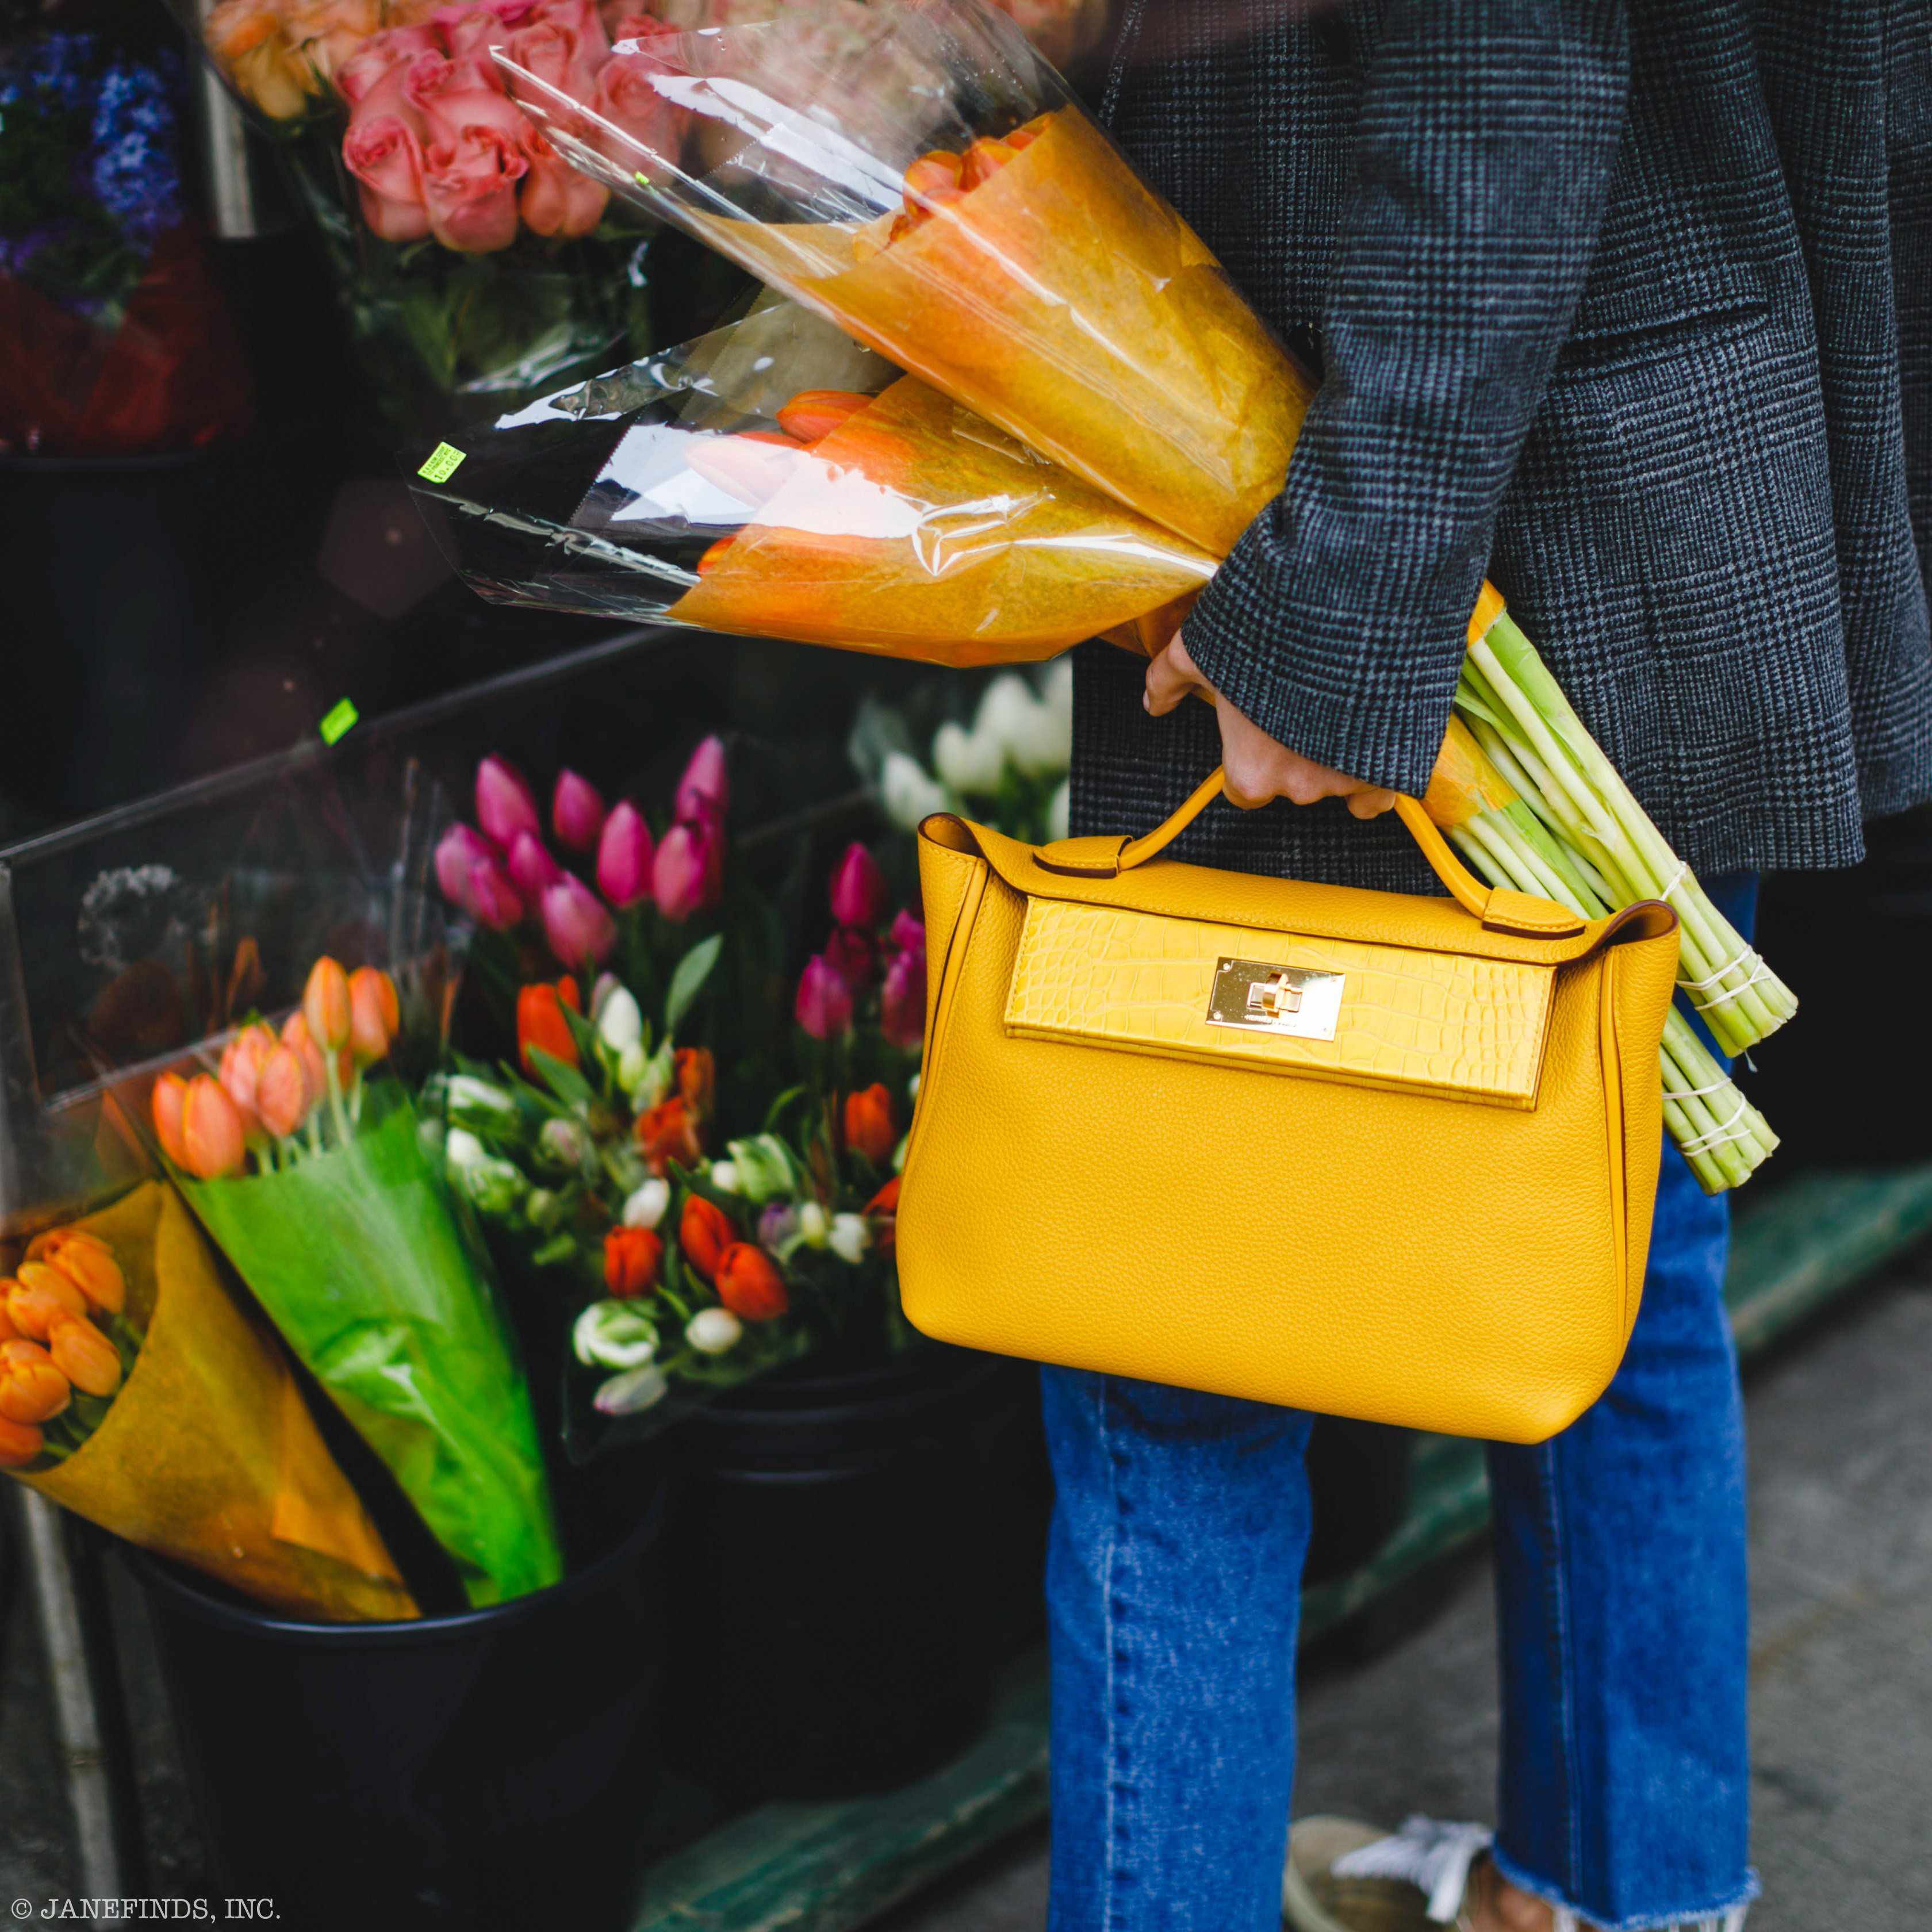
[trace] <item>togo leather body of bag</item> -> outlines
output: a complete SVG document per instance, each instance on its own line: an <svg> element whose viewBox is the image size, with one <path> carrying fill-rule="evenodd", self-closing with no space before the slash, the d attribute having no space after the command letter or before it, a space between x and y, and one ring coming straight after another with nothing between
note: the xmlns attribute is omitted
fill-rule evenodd
<svg viewBox="0 0 1932 1932"><path fill-rule="evenodd" d="M1397 807L1453 896L1412 897L1222 872L1159 858L1162 848L1220 793L1218 772L1168 823L1143 839L1080 838L1036 848L949 815L927 820L920 836L929 962L926 1062L898 1202L897 1255L906 1314L929 1336L992 1352L1418 1429L1511 1442L1541 1441L1574 1420L1607 1386L1627 1345L1644 1274L1662 1131L1658 1048L1677 964L1677 921L1667 906L1647 902L1593 923L1552 902L1484 885L1465 868L1413 800Z"/></svg>

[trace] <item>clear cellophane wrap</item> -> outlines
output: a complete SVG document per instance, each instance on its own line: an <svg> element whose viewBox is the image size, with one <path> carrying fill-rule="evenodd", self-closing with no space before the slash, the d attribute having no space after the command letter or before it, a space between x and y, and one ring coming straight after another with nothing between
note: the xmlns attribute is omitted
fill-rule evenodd
<svg viewBox="0 0 1932 1932"><path fill-rule="evenodd" d="M1106 496L794 304L774 302L712 335L558 394L485 434L467 436L460 463L440 481L412 478L457 567L482 593L497 599L853 649L959 667L1048 658L1090 636L1184 609L1216 567L1210 554ZM843 394L845 414L807 446L784 431L800 392Z"/></svg>
<svg viewBox="0 0 1932 1932"><path fill-rule="evenodd" d="M1228 281L1211 254L1164 200L1146 186L1008 20L974 0L908 0L842 40L784 15L766 24L651 39L644 52L660 111L620 124L498 54L513 94L576 166L693 235L1122 503L1220 557L1280 487L1311 391L1308 380ZM948 178L949 158L971 162L974 179Z"/></svg>

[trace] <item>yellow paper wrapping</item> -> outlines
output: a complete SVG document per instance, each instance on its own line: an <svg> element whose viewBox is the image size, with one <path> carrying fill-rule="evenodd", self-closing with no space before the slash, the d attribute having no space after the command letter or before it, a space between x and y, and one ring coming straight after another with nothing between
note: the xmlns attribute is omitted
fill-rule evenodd
<svg viewBox="0 0 1932 1932"><path fill-rule="evenodd" d="M1456 829L1489 811L1506 809L1518 796L1500 773L1461 718L1453 715L1423 802L1432 821L1445 830Z"/></svg>
<svg viewBox="0 0 1932 1932"><path fill-rule="evenodd" d="M287 1364L226 1292L188 1210L170 1188L152 1181L76 1225L109 1244L127 1280L128 1317L146 1336L128 1378L94 1433L58 1466L21 1478L53 1501L148 1550L178 1560L274 1608L298 1616L340 1622L412 1618L418 1612L378 1532L321 1439Z"/></svg>
<svg viewBox="0 0 1932 1932"><path fill-rule="evenodd" d="M1229 284L1214 256L1179 216L1142 183L1102 134L1076 109L1046 116L1039 136L988 180L868 260L854 264L859 229L840 224L766 224L686 212L693 231L734 259L1109 494L1221 557L1280 488L1312 392L1305 377Z"/></svg>
<svg viewBox="0 0 1932 1932"><path fill-rule="evenodd" d="M783 461L779 484L706 576L667 614L672 620L704 628L874 651L958 667L1040 659L1196 594L1215 570L1215 559L1051 465L921 382L903 378L814 446Z"/></svg>

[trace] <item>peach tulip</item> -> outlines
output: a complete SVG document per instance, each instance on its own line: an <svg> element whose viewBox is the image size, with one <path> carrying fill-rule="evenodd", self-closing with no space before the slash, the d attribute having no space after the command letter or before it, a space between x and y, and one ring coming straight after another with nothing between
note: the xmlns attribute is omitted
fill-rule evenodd
<svg viewBox="0 0 1932 1932"><path fill-rule="evenodd" d="M39 1238L28 1248L28 1259L44 1262L59 1271L80 1290L92 1312L118 1315L125 1305L125 1278L108 1244L82 1229L60 1229Z"/></svg>
<svg viewBox="0 0 1932 1932"><path fill-rule="evenodd" d="M349 1045L353 1022L348 976L340 964L325 955L314 963L305 986L302 1010L310 1037L324 1054L336 1052Z"/></svg>
<svg viewBox="0 0 1932 1932"><path fill-rule="evenodd" d="M257 1089L257 1112L266 1132L278 1139L298 1132L315 1105L302 1057L292 1047L278 1044L265 1063Z"/></svg>
<svg viewBox="0 0 1932 1932"><path fill-rule="evenodd" d="M17 1340L0 1343L0 1417L18 1424L35 1426L58 1415L68 1406L71 1393L70 1384L45 1348L30 1340Z"/></svg>
<svg viewBox="0 0 1932 1932"><path fill-rule="evenodd" d="M255 1110L255 1096L261 1065L276 1044L274 1033L264 1023L258 1022L245 1028L231 1038L222 1055L218 1077L246 1117Z"/></svg>
<svg viewBox="0 0 1932 1932"><path fill-rule="evenodd" d="M56 1270L42 1262L22 1262L17 1277L5 1286L5 1307L10 1324L20 1337L44 1342L54 1324L62 1320L86 1318L88 1304L79 1288Z"/></svg>
<svg viewBox="0 0 1932 1932"><path fill-rule="evenodd" d="M3 1415L0 1415L0 1468L22 1468L34 1461L44 1450L44 1438L39 1428L17 1423Z"/></svg>
<svg viewBox="0 0 1932 1932"><path fill-rule="evenodd" d="M400 1006L393 982L387 974L365 965L350 976L348 983L351 1012L350 1046L357 1066L367 1066L386 1058L400 1027Z"/></svg>
<svg viewBox="0 0 1932 1932"><path fill-rule="evenodd" d="M245 1126L240 1110L218 1079L201 1074L189 1083L183 1115L182 1134L186 1166L190 1172L205 1180L239 1174L247 1160Z"/></svg>
<svg viewBox="0 0 1932 1932"><path fill-rule="evenodd" d="M182 1131L188 1082L182 1076L171 1072L161 1076L155 1082L151 1097L151 1111L156 1134L167 1160L176 1167L186 1167L187 1158Z"/></svg>
<svg viewBox="0 0 1932 1932"><path fill-rule="evenodd" d="M121 1383L122 1370L120 1354L111 1341L90 1322L69 1318L56 1323L48 1339L48 1348L54 1364L74 1387L88 1395L100 1397L112 1396Z"/></svg>

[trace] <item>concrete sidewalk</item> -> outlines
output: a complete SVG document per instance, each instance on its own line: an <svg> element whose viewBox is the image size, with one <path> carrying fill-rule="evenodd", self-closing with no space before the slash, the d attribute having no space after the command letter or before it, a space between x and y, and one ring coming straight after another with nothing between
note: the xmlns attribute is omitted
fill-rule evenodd
<svg viewBox="0 0 1932 1932"><path fill-rule="evenodd" d="M1748 1380L1752 1456L1755 1852L1766 1894L1750 1917L1754 1932L1923 1932L1932 1921L1932 1252L1916 1260L1797 1335L1754 1370ZM1437 1579L1442 1601L1429 1625L1366 1664L1316 1658L1305 1683L1298 1811L1341 1811L1394 1824L1412 1810L1456 1819L1490 1816L1497 1743L1490 1568L1478 1557ZM1047 1860L1038 1834L999 1852L966 1878L886 1921L878 1932L1041 1932Z"/></svg>

